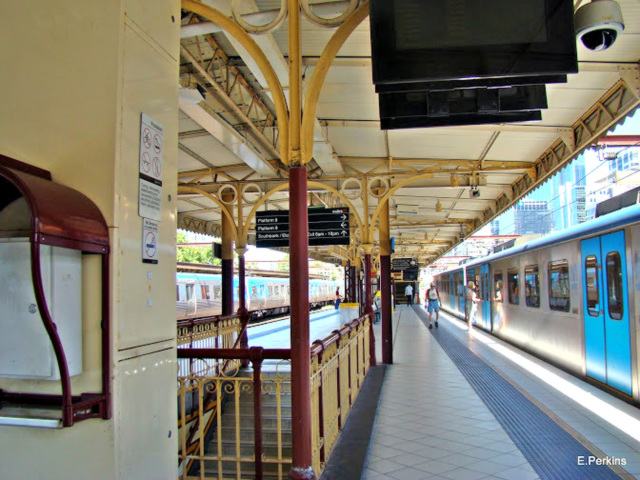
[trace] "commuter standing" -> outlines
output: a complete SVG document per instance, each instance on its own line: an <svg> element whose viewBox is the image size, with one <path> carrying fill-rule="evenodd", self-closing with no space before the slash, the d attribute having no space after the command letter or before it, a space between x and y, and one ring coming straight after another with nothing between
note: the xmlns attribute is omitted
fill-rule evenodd
<svg viewBox="0 0 640 480"><path fill-rule="evenodd" d="M405 293L407 300L407 305L412 305L413 303L413 288L412 284L408 284L406 288L405 289Z"/></svg>
<svg viewBox="0 0 640 480"><path fill-rule="evenodd" d="M432 320L434 310L436 315L435 320L435 327L438 328L439 311L441 302L439 293L434 282L431 282L430 287L427 291L425 300L426 304L425 306L429 313L429 329L433 329Z"/></svg>
<svg viewBox="0 0 640 480"><path fill-rule="evenodd" d="M340 304L342 299L342 297L340 294L340 289L339 285L336 289L335 294L335 309L339 309Z"/></svg>
<svg viewBox="0 0 640 480"><path fill-rule="evenodd" d="M477 304L479 301L475 289L475 284L473 281L469 281L467 285L465 296L465 315L468 325L468 330L471 331L473 326L475 323L475 317L477 309Z"/></svg>

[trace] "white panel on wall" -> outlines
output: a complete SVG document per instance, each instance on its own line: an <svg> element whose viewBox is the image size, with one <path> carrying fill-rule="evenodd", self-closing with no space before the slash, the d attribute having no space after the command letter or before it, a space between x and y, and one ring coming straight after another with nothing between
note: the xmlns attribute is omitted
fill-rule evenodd
<svg viewBox="0 0 640 480"><path fill-rule="evenodd" d="M25 237L0 239L0 330L0 377L13 378L59 380L60 376L54 352L37 307L31 273L31 244ZM70 375L82 373L82 267L80 251L41 245L41 272L45 297L64 350Z"/></svg>
<svg viewBox="0 0 640 480"><path fill-rule="evenodd" d="M177 449L176 350L170 349L125 360L118 363L116 372L118 396L116 400L117 423L127 428L120 428L116 442L116 446L119 458L118 467L118 478L125 480L174 479L178 478Z"/></svg>

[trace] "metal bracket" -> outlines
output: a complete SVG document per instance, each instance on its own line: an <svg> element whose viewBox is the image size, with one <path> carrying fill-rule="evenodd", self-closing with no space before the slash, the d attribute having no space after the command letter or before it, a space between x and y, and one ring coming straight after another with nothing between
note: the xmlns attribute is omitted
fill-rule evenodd
<svg viewBox="0 0 640 480"><path fill-rule="evenodd" d="M626 65L619 67L619 71L621 79L626 83L630 91L638 98L640 98L640 66L636 65Z"/></svg>

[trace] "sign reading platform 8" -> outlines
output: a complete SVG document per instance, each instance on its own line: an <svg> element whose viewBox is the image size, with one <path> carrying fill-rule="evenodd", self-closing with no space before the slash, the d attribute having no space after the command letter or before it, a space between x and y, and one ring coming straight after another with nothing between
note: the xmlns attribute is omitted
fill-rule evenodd
<svg viewBox="0 0 640 480"><path fill-rule="evenodd" d="M308 208L308 230L309 246L345 245L349 245L350 238L349 209L345 207L335 208ZM289 211L256 212L256 247L261 248L288 247L290 230L289 219Z"/></svg>

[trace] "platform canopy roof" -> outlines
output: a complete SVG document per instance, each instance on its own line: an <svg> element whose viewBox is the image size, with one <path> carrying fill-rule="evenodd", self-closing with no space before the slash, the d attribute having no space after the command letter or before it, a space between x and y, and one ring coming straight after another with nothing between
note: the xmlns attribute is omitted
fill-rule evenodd
<svg viewBox="0 0 640 480"><path fill-rule="evenodd" d="M578 44L579 73L569 75L567 84L547 85L548 108L542 111L542 121L519 123L393 130L381 130L377 97L372 80L369 18L365 18L345 41L328 70L317 104L312 161L308 162L309 204L315 206L350 206L363 222L373 214L382 196L393 189L390 201L390 231L396 242L396 254L418 257L422 266L431 263L529 193L629 115L640 105L640 1L620 0L626 28L610 50L595 53ZM288 181L288 168L280 157L276 110L265 77L245 47L222 28L202 16L183 9L181 40L179 146L179 177L178 228L220 236L222 203L238 218L237 198L241 198L244 222L258 200L268 197L257 210L289 210L287 188L268 194ZM326 46L337 31L302 18L302 86L306 89ZM252 37L263 51L288 95L288 18L277 29ZM243 20L260 25L275 18L281 0L238 1ZM336 263L357 258L353 245L362 242L363 234L352 219L352 247L309 247L312 256ZM351 1L328 2L310 8L319 16L334 17L347 9ZM206 4L231 17L231 0L205 0ZM480 196L471 199L469 190L477 184ZM253 225L249 230L248 243L253 243Z"/></svg>

